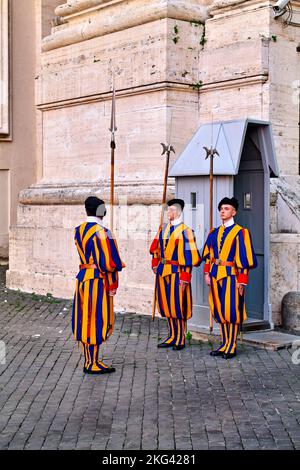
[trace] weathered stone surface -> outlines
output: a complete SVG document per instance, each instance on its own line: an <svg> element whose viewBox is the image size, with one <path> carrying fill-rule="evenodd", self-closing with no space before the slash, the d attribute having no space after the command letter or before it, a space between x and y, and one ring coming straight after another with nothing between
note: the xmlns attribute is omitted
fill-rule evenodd
<svg viewBox="0 0 300 470"><path fill-rule="evenodd" d="M177 20L192 21L200 21L204 22L208 16L207 9L201 6L197 0L182 1L180 0L152 0L150 3L143 0L131 0L130 2L126 1L122 1L112 5L101 2L99 5L99 10L86 13L84 12L88 2L76 2L76 6L82 13L78 21L78 15L73 18L69 18L68 27L64 25L55 29L51 35L43 38L43 50L46 51L102 36L108 34L134 27L138 25L145 25L164 18L172 18ZM55 13L62 13L66 10L61 11L59 6Z"/></svg>
<svg viewBox="0 0 300 470"><path fill-rule="evenodd" d="M283 297L286 292L300 290L300 252L299 245L300 219L299 204L300 206L299 194L300 176L288 177L284 177L271 179L271 194L272 194L270 211L271 221L270 229L271 233L270 245L271 255L271 263L270 267L271 277L271 293L274 323L280 325L284 322L282 309L283 305L281 302ZM288 262L288 267L284 268L286 262Z"/></svg>
<svg viewBox="0 0 300 470"><path fill-rule="evenodd" d="M207 122L211 120L214 112L214 120L243 118L247 116L272 122L276 151L280 173L286 175L298 175L298 143L299 137L298 124L299 68L296 48L299 41L299 28L283 28L281 21L275 21L269 0L252 0L247 2L238 1L230 7L221 9L210 13L214 16L206 21L205 37L206 41L203 53L200 57L200 79L204 82L201 91L201 106L203 113L201 120ZM300 7L299 2L294 2L295 16ZM239 54L243 50L242 58Z"/></svg>
<svg viewBox="0 0 300 470"><path fill-rule="evenodd" d="M0 0L0 61L1 59L0 68L0 134L0 138L9 134L10 130L10 120L9 107L10 103L9 92L9 22L9 11L8 0Z"/></svg>
<svg viewBox="0 0 300 470"><path fill-rule="evenodd" d="M109 202L110 190L110 186L106 180L101 180L97 182L93 181L86 183L75 181L69 181L64 184L54 184L50 185L36 184L20 192L19 200L22 205L70 205L83 204L85 199L91 194L95 195ZM119 182L115 185L115 204L124 206L129 205L140 205L161 204L161 181L157 180L149 181L127 181ZM167 197L170 198L174 196L175 187L170 183L168 186ZM135 190L130 193L127 188Z"/></svg>
<svg viewBox="0 0 300 470"><path fill-rule="evenodd" d="M296 292L289 292L283 297L282 304L282 326L287 329L296 331L300 333L300 291Z"/></svg>
<svg viewBox="0 0 300 470"><path fill-rule="evenodd" d="M300 176L283 176L279 178L273 178L271 181L271 192L276 195L276 199L275 204L277 204L277 210L278 216L276 232L282 232L299 233L300 231Z"/></svg>
<svg viewBox="0 0 300 470"><path fill-rule="evenodd" d="M110 111L111 103L107 98L104 102L79 104L65 108L52 109L43 112L43 181L94 181L100 178L108 180L110 173L110 135L108 130L110 123ZM165 160L161 156L161 149L160 142L165 142L170 128L170 117L166 111L166 102L173 100L165 90L154 92L148 92L142 101L140 96L135 95L117 99L117 121L118 131L116 137L117 147L116 154L115 177L116 181L121 180L136 181L163 180ZM197 120L196 105L193 99L195 93L180 93L175 107L182 105L180 113L186 116L187 127L174 140L175 151L180 151L188 135L193 132ZM175 136L176 129L174 125L173 131Z"/></svg>
<svg viewBox="0 0 300 470"><path fill-rule="evenodd" d="M186 85L186 91L195 92L190 86L199 80L199 56L201 52L200 41L203 29L201 25L166 18L151 23L151 29L145 31L144 25L139 25L130 29L130 40L127 30L116 32L108 36L95 38L87 43L77 43L64 48L42 54L41 63L41 74L37 77L38 105L43 109L51 109L58 106L57 102L78 99L78 103L83 102L95 103L109 100L110 96L113 74L118 97L126 97L136 94L138 98L130 105L135 108L142 94L147 101L147 93L166 86L168 81L168 89L172 90L171 85ZM179 36L178 43L172 40ZM178 34L173 30L178 27Z"/></svg>
<svg viewBox="0 0 300 470"><path fill-rule="evenodd" d="M272 304L273 323L280 325L282 321L281 318L281 312L282 300L285 294L290 291L300 291L300 234L279 233L270 235L270 285L271 291L270 296L270 300Z"/></svg>
<svg viewBox="0 0 300 470"><path fill-rule="evenodd" d="M76 13L80 12L83 10L101 5L104 3L107 3L111 0L68 0L68 2L60 5L55 9L55 14L58 16L67 16Z"/></svg>
<svg viewBox="0 0 300 470"><path fill-rule="evenodd" d="M225 8L229 8L237 6L239 6L242 4L247 2L247 0L213 0L211 3L210 9L212 10Z"/></svg>
<svg viewBox="0 0 300 470"><path fill-rule="evenodd" d="M2 203L0 214L0 258L4 259L7 258L8 250L9 238L8 234L9 230L9 204ZM4 199L4 195L8 193L9 189L9 170L0 170L0 198L2 195L2 202Z"/></svg>
<svg viewBox="0 0 300 470"><path fill-rule="evenodd" d="M36 176L36 148L35 117L36 111L34 105L35 70L36 50L38 40L35 34L36 14L34 2L25 0L0 0L0 7L0 199L1 203L0 216L0 258L8 258L9 227L16 222L18 199L19 191L33 183Z"/></svg>

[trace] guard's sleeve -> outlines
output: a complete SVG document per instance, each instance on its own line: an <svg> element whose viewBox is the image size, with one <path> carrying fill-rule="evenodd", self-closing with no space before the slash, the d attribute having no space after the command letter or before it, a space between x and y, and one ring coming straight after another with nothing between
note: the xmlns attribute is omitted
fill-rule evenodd
<svg viewBox="0 0 300 470"><path fill-rule="evenodd" d="M204 261L204 273L209 273L210 271L210 254L211 236L211 232L210 232L205 243L202 253L202 261Z"/></svg>
<svg viewBox="0 0 300 470"><path fill-rule="evenodd" d="M109 290L114 290L118 288L118 272L122 270L125 266L126 267L120 257L117 242L113 234L108 230L99 230L94 238L94 251L98 266L99 270L106 275Z"/></svg>
<svg viewBox="0 0 300 470"><path fill-rule="evenodd" d="M192 274L192 268L200 265L201 261L201 257L197 247L194 231L187 227L182 233L178 241L178 261L181 268L180 279L182 281L189 283L191 282Z"/></svg>
<svg viewBox="0 0 300 470"><path fill-rule="evenodd" d="M108 286L109 291L118 289L119 284L119 280L118 271L115 271L111 273L107 273L106 276L108 283L109 288Z"/></svg>
<svg viewBox="0 0 300 470"><path fill-rule="evenodd" d="M150 249L150 253L152 256L152 264L151 262L152 268L157 267L159 263L159 259L161 258L161 254L160 249L159 239L162 228L161 225L156 235L151 244Z"/></svg>
<svg viewBox="0 0 300 470"><path fill-rule="evenodd" d="M243 229L238 232L236 243L236 255L235 259L236 265L238 269L237 281L238 283L248 285L248 274L249 270L257 267L257 260L256 255L254 251L253 245L250 233L248 229Z"/></svg>

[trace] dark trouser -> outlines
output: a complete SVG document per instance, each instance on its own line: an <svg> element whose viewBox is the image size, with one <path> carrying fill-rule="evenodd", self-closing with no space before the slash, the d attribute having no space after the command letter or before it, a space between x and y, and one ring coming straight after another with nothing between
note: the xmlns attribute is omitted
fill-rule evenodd
<svg viewBox="0 0 300 470"><path fill-rule="evenodd" d="M167 318L168 322L169 330L169 337L163 342L170 344L184 346L185 344L185 322L183 319L175 318Z"/></svg>
<svg viewBox="0 0 300 470"><path fill-rule="evenodd" d="M236 346L238 330L239 325L235 323L220 323L221 334L222 338L222 343L218 350L223 352L227 354L228 353L234 353L236 350Z"/></svg>
<svg viewBox="0 0 300 470"><path fill-rule="evenodd" d="M103 370L109 368L105 364L98 359L99 351L99 345L90 345L86 343L82 343L84 352L85 360L84 366L87 370L92 371L96 371Z"/></svg>

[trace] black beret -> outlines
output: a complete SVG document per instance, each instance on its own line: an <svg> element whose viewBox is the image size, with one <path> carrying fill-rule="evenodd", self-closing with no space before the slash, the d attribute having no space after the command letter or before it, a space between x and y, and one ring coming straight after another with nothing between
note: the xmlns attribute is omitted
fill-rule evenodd
<svg viewBox="0 0 300 470"><path fill-rule="evenodd" d="M183 210L185 205L185 202L181 199L173 199L167 202L168 207L169 206L175 205L179 205L181 208L181 210Z"/></svg>
<svg viewBox="0 0 300 470"><path fill-rule="evenodd" d="M225 205L230 205L234 207L237 212L239 205L239 203L237 199L233 197L231 198L225 197L220 201L218 205L218 209L219 211L221 210L221 206L227 204Z"/></svg>
<svg viewBox="0 0 300 470"><path fill-rule="evenodd" d="M94 196L89 196L85 201L85 208L88 213L93 216L104 217L106 214L106 210L104 201Z"/></svg>

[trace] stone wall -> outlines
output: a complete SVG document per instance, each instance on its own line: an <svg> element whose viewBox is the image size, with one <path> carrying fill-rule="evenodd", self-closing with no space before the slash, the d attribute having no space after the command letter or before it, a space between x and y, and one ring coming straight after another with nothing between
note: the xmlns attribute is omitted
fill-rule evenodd
<svg viewBox="0 0 300 470"><path fill-rule="evenodd" d="M1 103L0 112L0 136L5 136L9 135L10 129L10 121L9 108L10 104L9 99L9 80L10 76L9 71L9 5L8 0L0 0L0 56L1 60L0 65L0 105Z"/></svg>
<svg viewBox="0 0 300 470"><path fill-rule="evenodd" d="M153 280L150 268L149 245L159 222L159 204L161 200L165 161L161 154L161 143L171 139L178 154L197 127L199 104L198 90L193 87L199 80L199 57L202 49L200 42L204 29L199 22L205 18L198 2L158 1L148 2L133 0L129 2L117 2L106 7L106 2L67 2L73 9L64 15L65 6L56 8L56 14L68 21L52 28L52 35L42 41L44 51L40 59L40 68L36 82L36 98L39 115L39 182L21 192L17 225L11 229L10 250L10 269L7 275L7 284L12 288L70 297L73 291L78 260L73 241L73 228L85 219L82 206L85 197L93 193L109 200L110 154L110 126L112 76L117 90L117 142L115 171L116 187L116 234L127 267L121 277L120 294L116 300L116 307L146 313L151 310ZM122 22L127 6L132 13L127 18L127 30ZM73 33L82 29L86 32L73 41ZM168 196L174 195L174 184L170 182ZM111 25L109 29L101 31L103 24Z"/></svg>
<svg viewBox="0 0 300 470"><path fill-rule="evenodd" d="M270 238L270 251L271 255L270 272L270 276L272 299L273 318L275 325L281 325L282 321L281 313L282 307L282 300L285 294L291 291L300 291L300 189L300 177L283 177L272 180L271 189L271 206L270 210L271 220L270 229L271 233Z"/></svg>
<svg viewBox="0 0 300 470"><path fill-rule="evenodd" d="M1 202L0 221L0 258L7 260L8 256L9 224L16 224L17 216L18 194L20 190L34 182L36 178L36 159L35 82L35 61L36 57L35 44L35 14L34 1L22 0L0 0L0 7L0 140L0 198Z"/></svg>
<svg viewBox="0 0 300 470"><path fill-rule="evenodd" d="M269 36L270 40L269 69L270 67L270 103L269 118L272 123L276 148L278 162L281 175L299 175L299 105L300 75L300 52L297 52L297 47L300 42L300 27L285 26L280 20L275 21L271 19ZM294 19L300 23L300 1L293 3L294 15Z"/></svg>
<svg viewBox="0 0 300 470"><path fill-rule="evenodd" d="M1 145L1 140L8 140L11 128L10 117L9 81L10 77L9 70L9 15L8 0L0 0L0 147ZM9 170L3 162L3 157L0 152L0 197L3 202L0 214L0 259L6 259L8 254L8 246L9 238L8 234L9 230L9 174Z"/></svg>
<svg viewBox="0 0 300 470"><path fill-rule="evenodd" d="M280 19L275 20L271 6L276 2L252 0L247 2L233 1L231 8L212 9L211 12L214 16L206 21L206 43L204 52L200 59L200 78L203 82L200 99L200 123L212 121L212 109L217 108L214 114L214 120L235 119L249 117L272 122L280 175L294 175L299 173L299 153L298 149L299 135L299 109L296 89L299 84L300 54L296 49L300 41L299 28L290 26L286 27ZM300 2L294 2L294 11L300 10ZM214 2L215 6L220 5L229 6L228 2Z"/></svg>

